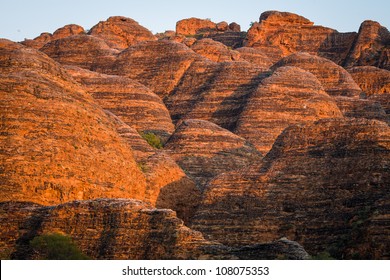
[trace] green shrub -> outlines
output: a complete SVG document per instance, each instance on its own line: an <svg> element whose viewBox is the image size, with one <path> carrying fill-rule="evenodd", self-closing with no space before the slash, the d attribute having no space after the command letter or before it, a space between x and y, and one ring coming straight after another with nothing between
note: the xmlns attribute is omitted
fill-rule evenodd
<svg viewBox="0 0 390 280"><path fill-rule="evenodd" d="M163 148L163 144L162 141L159 136L158 136L151 132L146 132L148 133L143 133L141 134L142 138L146 140L150 146L151 146L157 149L161 149Z"/></svg>
<svg viewBox="0 0 390 280"><path fill-rule="evenodd" d="M51 234L46 234L38 236L31 240L30 245L34 251L38 254L39 259L56 260L84 260L89 258L82 253L69 236L67 236L57 233L53 233Z"/></svg>

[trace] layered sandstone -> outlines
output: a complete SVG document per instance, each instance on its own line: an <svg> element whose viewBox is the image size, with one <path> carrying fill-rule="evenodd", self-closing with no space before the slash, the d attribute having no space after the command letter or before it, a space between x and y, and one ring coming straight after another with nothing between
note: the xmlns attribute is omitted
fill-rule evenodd
<svg viewBox="0 0 390 280"><path fill-rule="evenodd" d="M167 143L165 149L174 160L182 167L185 172L197 182L202 190L210 180L219 174L244 167L261 160L262 156L253 146L244 139L235 135L229 131L222 128L210 122L199 120L186 120L181 123Z"/></svg>
<svg viewBox="0 0 390 280"><path fill-rule="evenodd" d="M76 35L52 41L43 46L40 50L56 61L64 65L70 65L92 70L99 69L102 67L112 67L118 53L118 51L109 47L104 40L95 37L83 34L85 35Z"/></svg>
<svg viewBox="0 0 390 280"><path fill-rule="evenodd" d="M190 49L183 44L165 40L161 41L143 42L131 47L120 53L115 63L115 67L105 69L106 73L125 76L135 80L146 86L162 98L170 93L180 81L183 75L194 61L201 58Z"/></svg>
<svg viewBox="0 0 390 280"><path fill-rule="evenodd" d="M240 53L240 58L256 65L263 68L265 71L269 69L273 64L266 54L260 50L255 48L243 47L239 48L235 50Z"/></svg>
<svg viewBox="0 0 390 280"><path fill-rule="evenodd" d="M340 110L345 117L352 118L359 118L374 119L389 123L390 125L390 116L386 113L381 104L381 103L374 100L366 99L358 99L346 97L335 97L335 101Z"/></svg>
<svg viewBox="0 0 390 280"><path fill-rule="evenodd" d="M352 119L348 120L322 120L311 124L290 126L278 138L273 147L257 170L251 169L237 172L225 173L211 182L206 190L202 203L194 219L192 228L203 232L205 237L228 245L245 244L274 239L283 236L301 243L312 255L326 250L335 258L350 258L354 255L361 258L387 258L390 243L385 224L388 219L388 209L390 178L388 168L390 157L390 130L387 124L377 121ZM375 230L375 238L369 234Z"/></svg>
<svg viewBox="0 0 390 280"><path fill-rule="evenodd" d="M379 94L390 94L390 71L371 66L359 66L347 69L350 74L354 80L364 92L367 96Z"/></svg>
<svg viewBox="0 0 390 280"><path fill-rule="evenodd" d="M259 83L267 74L261 68L247 62L234 62L214 63L207 61L196 61L190 66L173 92L164 99L174 121L181 119L198 119L210 121L226 129L233 130L236 126L237 120L245 105L248 98L257 87Z"/></svg>
<svg viewBox="0 0 390 280"><path fill-rule="evenodd" d="M285 239L274 242L241 248L230 248L217 243L205 240L201 233L194 231L183 225L182 221L178 219L173 211L166 209L156 209L140 201L120 199L100 199L96 200L77 201L51 207L43 207L39 205L15 202L0 203L0 219L3 226L0 231L1 256L14 259L33 259L38 257L28 244L36 236L47 234L57 233L70 236L83 253L92 259L130 259L134 260L155 259L266 259L282 257L291 259L307 259L309 254L298 244Z"/></svg>
<svg viewBox="0 0 390 280"><path fill-rule="evenodd" d="M389 44L390 40L390 33L386 27L381 26L378 22L372 21L367 20L362 23L360 27L358 35L348 56L343 66L347 67L358 66L374 66L385 69L390 70L390 48Z"/></svg>
<svg viewBox="0 0 390 280"><path fill-rule="evenodd" d="M272 68L275 69L282 66L293 66L298 67L310 72L316 76L321 83L327 93L332 96L341 96L358 97L361 92L360 88L355 82L349 73L345 69L331 61L330 60L306 53L296 53L282 59L275 64Z"/></svg>
<svg viewBox="0 0 390 280"><path fill-rule="evenodd" d="M240 60L240 55L238 52L228 49L228 47L221 43L210 39L201 39L194 43L191 47L192 50L200 55L209 59L215 62L224 62L235 61Z"/></svg>
<svg viewBox="0 0 390 280"><path fill-rule="evenodd" d="M311 73L296 67L280 67L270 77L263 80L257 89L250 97L245 108L239 117L235 131L239 136L243 137L253 143L259 151L265 154L270 150L276 139L284 129L293 124L305 123L314 121L325 118L341 118L342 114L334 101L323 89L317 78Z"/></svg>
<svg viewBox="0 0 390 280"><path fill-rule="evenodd" d="M189 19L185 19L181 20L176 23L176 33L180 35L195 35L201 33L205 33L218 30L217 29L217 24L208 19L190 18Z"/></svg>
<svg viewBox="0 0 390 280"><path fill-rule="evenodd" d="M102 108L111 112L122 119L121 120L141 133L152 132L164 138L166 138L173 132L174 128L168 111L161 99L147 88L139 83L128 78L119 76L101 74L74 67L68 67L67 69L78 82L82 84Z"/></svg>
<svg viewBox="0 0 390 280"><path fill-rule="evenodd" d="M53 34L47 33L43 33L39 36L32 40L25 40L21 43L29 47L35 48L36 49L40 49L46 44L50 42L55 40L64 38L75 35L80 35L85 33L85 31L83 27L75 24L69 24L56 30Z"/></svg>
<svg viewBox="0 0 390 280"><path fill-rule="evenodd" d="M47 205L77 199L89 199L99 197L131 197L143 199L146 183L143 175L137 166L131 149L117 133L113 125L104 112L95 102L66 72L62 67L44 54L6 40L0 40L1 118L1 171L0 175L1 187L1 201L29 201Z"/></svg>
<svg viewBox="0 0 390 280"><path fill-rule="evenodd" d="M322 44L335 30L320 26L316 26L309 20L301 16L292 13L273 11L269 11L261 14L259 21L259 23L255 22L248 31L247 37L244 46L258 48L268 55L271 60L275 62L281 58L296 52L306 52L316 54L320 48Z"/></svg>
<svg viewBox="0 0 390 280"><path fill-rule="evenodd" d="M112 48L122 50L127 48L132 45L145 41L153 41L157 39L149 30L142 26L137 22L132 19L118 16L108 18L106 21L102 21L90 29L89 34L102 39Z"/></svg>

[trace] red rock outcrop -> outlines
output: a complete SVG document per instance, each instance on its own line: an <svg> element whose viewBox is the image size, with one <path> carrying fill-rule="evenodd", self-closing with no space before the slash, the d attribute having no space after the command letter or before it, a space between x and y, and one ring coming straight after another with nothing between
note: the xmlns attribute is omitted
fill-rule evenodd
<svg viewBox="0 0 390 280"><path fill-rule="evenodd" d="M292 13L273 11L269 11L261 14L259 21L259 23L254 23L248 31L245 46L258 48L267 54L274 63L281 58L296 52L308 52L314 54L316 54L322 43L327 37L335 31L331 29L320 26L314 26L311 21L301 16Z"/></svg>
<svg viewBox="0 0 390 280"><path fill-rule="evenodd" d="M309 122L315 121L324 118L341 118L342 114L333 100L323 89L317 78L311 73L296 67L280 67L270 77L263 80L257 89L250 97L238 120L235 132L242 137L254 144L259 151L265 154L270 150L276 139L284 129L293 124Z"/></svg>
<svg viewBox="0 0 390 280"><path fill-rule="evenodd" d="M40 50L56 61L64 65L72 65L91 70L95 70L101 68L111 68L119 51L111 48L101 39L87 35L75 35L53 41L52 41L45 45Z"/></svg>
<svg viewBox="0 0 390 280"><path fill-rule="evenodd" d="M267 55L266 55L260 50L255 48L244 47L236 49L236 51L240 53L240 58L256 65L263 68L264 70L265 71L270 70L269 69L273 64Z"/></svg>
<svg viewBox="0 0 390 280"><path fill-rule="evenodd" d="M264 159L263 164L256 169L242 170L223 174L211 182L205 192L203 201L194 219L192 228L201 231L205 237L229 245L246 244L274 239L283 236L301 243L310 253L315 254L326 250L335 258L352 258L353 256L363 258L388 258L389 242L388 228L385 224L388 218L390 176L388 170L390 159L390 130L388 125L379 121L338 119L340 120L322 120L312 124L289 126L276 141L272 149ZM375 236L370 235L376 225Z"/></svg>
<svg viewBox="0 0 390 280"><path fill-rule="evenodd" d="M122 50L127 48L132 45L136 44L143 41L153 41L157 39L149 30L142 26L137 22L132 19L118 16L108 18L106 21L102 21L90 29L89 34L102 39L112 48Z"/></svg>
<svg viewBox="0 0 390 280"><path fill-rule="evenodd" d="M293 66L298 67L310 72L316 76L321 83L327 93L332 96L341 96L358 97L361 93L361 89L355 82L347 71L333 62L327 59L305 53L295 53L278 61L272 68L275 69L282 66Z"/></svg>
<svg viewBox="0 0 390 280"><path fill-rule="evenodd" d="M375 94L390 94L390 71L371 66L359 66L347 69L350 74L354 80L364 92L368 96Z"/></svg>
<svg viewBox="0 0 390 280"><path fill-rule="evenodd" d="M164 101L171 114L172 119L176 121L180 119L198 119L210 121L226 129L232 130L236 127L236 123L239 116L246 103L248 97L257 87L259 83L266 75L261 68L247 62L236 62L214 63L206 61L196 61L188 69L175 89Z"/></svg>
<svg viewBox="0 0 390 280"><path fill-rule="evenodd" d="M77 199L89 199L99 197L124 197L143 198L146 184L144 176L137 166L130 148L118 134L104 112L86 92L54 61L40 52L6 40L0 40L0 47L1 118L2 122L0 138L1 146L1 167L0 171L1 191L0 201L29 201L47 205Z"/></svg>
<svg viewBox="0 0 390 280"><path fill-rule="evenodd" d="M296 52L307 52L311 54L319 54L338 63L343 62L351 48L357 33L340 33L330 28L314 25L314 23L303 17L292 13L273 11L268 11L261 14L259 22L254 23L248 32L244 45L248 47L254 47L262 50L274 63L281 58Z"/></svg>
<svg viewBox="0 0 390 280"><path fill-rule="evenodd" d="M4 258L19 259L33 259L38 257L28 244L36 236L55 233L70 236L83 253L93 259L161 259L274 259L282 257L288 259L306 259L310 257L301 245L286 239L280 239L275 242L237 248L230 248L217 243L205 240L201 234L184 226L182 221L178 219L173 211L156 209L140 201L120 199L100 199L96 200L78 201L51 207L42 207L36 204L31 204L16 202L0 203L0 219L3 225L0 229L0 253Z"/></svg>
<svg viewBox="0 0 390 280"><path fill-rule="evenodd" d="M347 67L358 66L374 66L385 69L390 70L390 48L389 44L390 40L390 33L385 27L381 26L378 22L372 21L365 21L361 24L358 35L350 52L343 66Z"/></svg>
<svg viewBox="0 0 390 280"><path fill-rule="evenodd" d="M215 62L223 62L236 61L240 60L240 55L238 52L228 49L228 47L221 43L213 40L205 38L207 39L202 39L195 42L191 47L192 50L202 56L211 60Z"/></svg>
<svg viewBox="0 0 390 280"><path fill-rule="evenodd" d="M65 25L65 26L56 30L53 34L51 38L52 41L55 40L64 38L75 35L80 35L85 33L85 31L83 27L75 24L68 24L70 25Z"/></svg>
<svg viewBox="0 0 390 280"><path fill-rule="evenodd" d="M210 122L199 120L186 120L181 123L167 143L165 149L169 154L183 169L189 175L197 182L202 189L206 186L207 182L219 174L244 167L261 160L262 156L255 148L244 139Z"/></svg>
<svg viewBox="0 0 390 280"><path fill-rule="evenodd" d="M163 41L143 42L131 47L120 53L114 67L104 69L107 74L115 74L125 76L135 80L148 87L154 92L162 98L171 92L180 81L186 71L194 61L202 58L190 49L182 44L170 41L162 40Z"/></svg>
<svg viewBox="0 0 390 280"><path fill-rule="evenodd" d="M56 30L53 34L47 33L43 33L39 36L32 40L25 40L21 43L26 46L33 48L38 49L42 48L44 45L52 41L59 39L65 38L73 35L77 35L84 34L85 32L84 28L78 25L74 24L68 24L70 25L65 25L65 26Z"/></svg>
<svg viewBox="0 0 390 280"><path fill-rule="evenodd" d="M147 88L137 82L125 77L110 75L105 75L75 67L68 67L67 69L77 81L83 85L88 93L90 93L100 106L121 118L121 120L141 133L146 132L152 132L166 139L175 130L168 111L161 99Z"/></svg>
<svg viewBox="0 0 390 280"><path fill-rule="evenodd" d="M28 47L33 48L38 50L43 47L46 43L50 42L52 37L52 34L47 32L43 32L45 33L42 33L37 37L31 40L32 39L27 39L20 43Z"/></svg>
<svg viewBox="0 0 390 280"><path fill-rule="evenodd" d="M389 123L390 125L390 116L386 114L385 110L383 108L380 103L374 100L364 99L358 99L346 97L335 97L335 101L340 110L345 117L354 118L359 118L374 119Z"/></svg>
<svg viewBox="0 0 390 280"><path fill-rule="evenodd" d="M217 24L208 19L190 18L189 19L185 19L181 20L176 23L176 33L180 35L195 35L199 33L206 33L212 31L216 31L217 29Z"/></svg>

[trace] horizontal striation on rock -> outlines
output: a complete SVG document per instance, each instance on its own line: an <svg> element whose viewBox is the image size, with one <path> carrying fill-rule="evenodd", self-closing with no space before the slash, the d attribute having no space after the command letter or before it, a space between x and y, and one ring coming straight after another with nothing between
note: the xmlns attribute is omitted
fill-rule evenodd
<svg viewBox="0 0 390 280"><path fill-rule="evenodd" d="M343 117L335 102L323 89L317 78L312 74L299 68L290 66L278 68L270 77L263 80L255 92L250 96L246 106L243 110L239 117L235 133L251 142L261 153L265 154L271 149L274 142L281 132L290 125L314 121L325 118L339 118Z"/></svg>
<svg viewBox="0 0 390 280"><path fill-rule="evenodd" d="M78 25L74 24L68 24L70 25L65 25L65 26L56 30L53 34L47 33L43 33L39 36L32 40L27 39L20 43L28 47L34 48L38 50L48 43L55 40L65 38L70 36L77 35L85 34L85 32L84 28Z"/></svg>
<svg viewBox="0 0 390 280"><path fill-rule="evenodd" d="M162 98L170 93L180 81L183 75L194 61L202 58L183 44L165 40L160 41L148 42L142 42L134 46L132 46L120 53L113 69L106 68L105 73L110 74L114 74L128 77L137 81L146 86Z"/></svg>
<svg viewBox="0 0 390 280"><path fill-rule="evenodd" d="M167 143L165 148L169 155L182 167L185 172L197 182L202 189L206 186L207 182L219 174L233 170L242 168L247 166L262 159L262 155L249 143L244 139L235 135L229 131L222 128L210 122L199 120L184 120L178 127Z"/></svg>
<svg viewBox="0 0 390 280"><path fill-rule="evenodd" d="M382 107L380 103L373 100L367 99L358 99L346 97L335 97L335 101L340 110L345 117L352 118L359 118L374 119L389 123L390 125L390 118L389 116Z"/></svg>
<svg viewBox="0 0 390 280"><path fill-rule="evenodd" d="M73 67L68 67L67 70L79 83L83 85L87 92L90 93L97 103L105 109L113 113L117 116L125 123L134 128L141 133L151 131L165 139L174 131L174 127L168 111L161 99L146 87L137 82L125 77L110 75L106 75Z"/></svg>
<svg viewBox="0 0 390 280"><path fill-rule="evenodd" d="M143 41L153 41L158 39L147 29L134 20L126 17L117 16L113 16L104 21L99 22L97 25L93 26L89 32L89 34L102 39L112 48L122 50Z"/></svg>
<svg viewBox="0 0 390 280"><path fill-rule="evenodd" d="M262 79L268 75L263 69L247 62L237 62L213 63L205 61L197 61L191 65L183 77L180 83L171 94L164 99L164 101L171 114L173 121L181 119L198 119L210 121L224 128L231 130L235 128L237 120L251 93L255 90Z"/></svg>
<svg viewBox="0 0 390 280"><path fill-rule="evenodd" d="M0 176L1 186L1 201L29 201L47 205L77 199L87 199L99 197L132 197L142 199L146 185L145 178L137 166L131 149L117 133L114 126L105 113L95 102L67 73L61 66L45 55L37 51L6 40L0 40L0 48L1 122L1 170Z"/></svg>
<svg viewBox="0 0 390 280"><path fill-rule="evenodd" d="M321 83L327 93L332 96L340 96L359 97L361 90L359 86L355 82L349 73L345 69L331 61L317 56L306 53L296 53L282 59L272 66L272 70L282 66L293 66L301 68L314 74Z"/></svg>
<svg viewBox="0 0 390 280"><path fill-rule="evenodd" d="M211 60L215 62L225 62L236 61L240 60L240 54L233 50L229 50L227 46L219 42L207 38L205 39L197 40L191 47L192 50L202 56Z"/></svg>
<svg viewBox="0 0 390 280"><path fill-rule="evenodd" d="M371 239L368 235L374 222L378 225L385 220L384 215L388 215L388 207L382 203L389 200L390 131L387 124L377 121L358 119L340 119L336 120L321 120L311 124L292 126L286 129L276 141L272 149L265 157L260 169L226 173L216 178L206 189L203 201L193 220L192 228L201 231L206 237L228 245L249 243L276 239L283 236L301 243L313 255L327 250L334 258L352 258L353 253L359 253L361 258L383 258L389 253L385 251L389 242L385 224L375 230L384 234ZM361 232L367 239L362 242L356 232ZM371 247L366 251L365 244L368 239Z"/></svg>
<svg viewBox="0 0 390 280"><path fill-rule="evenodd" d="M85 35L76 35L52 41L43 46L40 50L56 61L64 65L70 65L92 70L103 68L111 68L119 51L111 48L101 39L83 34Z"/></svg>
<svg viewBox="0 0 390 280"><path fill-rule="evenodd" d="M358 35L354 42L353 46L343 66L345 67L360 66L374 66L385 69L390 70L390 33L387 28L381 26L378 22L367 20L362 23L360 27Z"/></svg>
<svg viewBox="0 0 390 280"><path fill-rule="evenodd" d="M182 221L176 217L175 212L167 209L156 209L145 203L137 200L115 199L95 199L97 200L76 201L69 203L48 207L20 202L10 202L0 203L0 220L5 227L1 227L0 232L1 255L13 259L35 259L40 257L29 247L29 242L36 236L56 233L71 237L79 249L91 259L139 260L174 259L275 259L281 256L287 259L308 259L309 255L302 246L295 242L285 239L249 246L231 248L218 243L205 240L201 234L183 225Z"/></svg>
<svg viewBox="0 0 390 280"><path fill-rule="evenodd" d="M347 69L350 74L354 80L359 86L367 96L381 94L385 94L390 95L390 71L371 66L357 66Z"/></svg>
<svg viewBox="0 0 390 280"><path fill-rule="evenodd" d="M263 68L265 71L269 70L269 69L273 64L266 54L265 55L262 51L255 48L246 47L242 47L242 48L235 49L240 53L240 58L256 65Z"/></svg>

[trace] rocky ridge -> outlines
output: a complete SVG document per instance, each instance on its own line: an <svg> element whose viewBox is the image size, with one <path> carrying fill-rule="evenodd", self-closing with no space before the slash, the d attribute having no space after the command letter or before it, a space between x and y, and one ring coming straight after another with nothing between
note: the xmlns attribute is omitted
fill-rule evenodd
<svg viewBox="0 0 390 280"><path fill-rule="evenodd" d="M309 256L299 243L312 255L326 255L336 258L389 259L388 167L389 163L389 31L378 23L365 20L358 32L342 33L327 27L317 26L308 19L292 13L268 11L245 33L238 24L192 18L178 22L176 30L154 35L135 21L124 17L112 17L95 25L88 33L80 26L73 24L64 26L53 33L43 33L34 40L25 40L22 45L5 40L0 41L0 102L1 110L0 139L2 143L0 153L1 222L0 247L2 254L17 258L38 258L29 248L28 243L35 235L57 232L71 236L85 253L96 259L257 259L270 258L305 259Z"/></svg>

